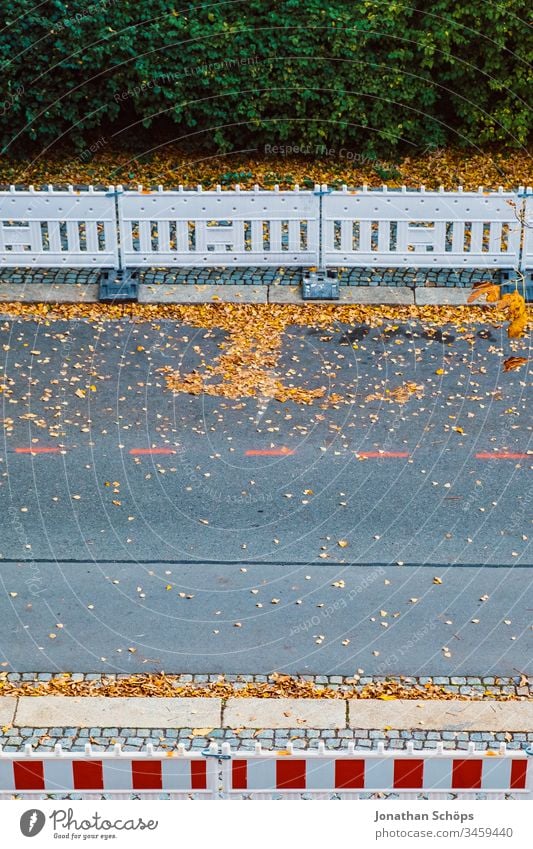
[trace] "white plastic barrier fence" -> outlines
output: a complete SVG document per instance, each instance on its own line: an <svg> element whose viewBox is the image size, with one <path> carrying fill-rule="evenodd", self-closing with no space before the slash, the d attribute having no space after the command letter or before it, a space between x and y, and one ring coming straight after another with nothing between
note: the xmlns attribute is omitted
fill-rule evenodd
<svg viewBox="0 0 533 849"><path fill-rule="evenodd" d="M504 744L496 751L475 751L473 744L465 751L444 750L441 743L435 750L415 750L409 742L405 751L385 750L381 743L376 751L358 750L349 744L346 751L326 751L322 743L317 750L293 752L292 747L280 752L262 750L259 744L253 752L237 752L224 762L224 790L229 797L277 798L303 794L328 798L333 795L349 798L365 798L377 792L407 798L425 796L429 798L446 798L451 794L460 798L472 798L479 794L499 799L507 796L532 798L532 782L533 764L524 751L507 751Z"/></svg>
<svg viewBox="0 0 533 849"><path fill-rule="evenodd" d="M139 187L137 192L125 192L117 195L124 266L191 266L316 265L318 261L319 203L312 191L263 191L256 186L253 191L222 191L220 186L214 191L203 191L200 185L196 191L164 191L161 186L155 193Z"/></svg>
<svg viewBox="0 0 533 849"><path fill-rule="evenodd" d="M487 192L480 188L477 193L465 192L426 191L422 186L419 191L391 190L385 186L380 190L369 189L365 186L360 190L349 190L346 186L323 196L323 258L327 266L430 267L470 268L475 267L517 268L519 263L521 224L517 210L522 202L517 194L503 191Z"/></svg>
<svg viewBox="0 0 533 849"><path fill-rule="evenodd" d="M118 744L112 752L94 752L88 744L83 752L62 751L59 744L52 753L34 752L29 744L23 753L0 753L0 798L71 794L120 798L166 796L173 798L290 798L304 794L317 797L367 798L377 793L408 798L447 798L451 795L458 798L491 797L533 798L533 760L525 750L508 750L504 743L496 750L475 751L474 743L465 751L443 749L442 743L434 750L415 750L410 742L405 751L387 750L380 743L376 751L356 750L353 743L344 750L326 750L322 741L317 749L295 752L291 745L280 751L263 750L258 743L254 750L231 751L229 744L213 745L204 752L186 752L182 746L170 751L155 751L151 745L141 752L123 752Z"/></svg>
<svg viewBox="0 0 533 849"><path fill-rule="evenodd" d="M347 189L329 191L327 186L316 186L313 191L260 190L257 186L252 190L203 191L200 185L196 191L145 190L123 191L121 186L100 192L94 189L57 191L50 186L45 191L0 191L0 266L135 268L140 267L251 266L418 267L533 269L533 202L530 190L465 192L460 188L455 192L397 189Z"/></svg>
<svg viewBox="0 0 533 849"><path fill-rule="evenodd" d="M118 256L116 210L113 186L107 191L96 191L92 186L81 192L70 186L67 191L56 191L50 185L45 191L18 191L13 187L7 192L0 192L0 266L77 267L118 267Z"/></svg>
<svg viewBox="0 0 533 849"><path fill-rule="evenodd" d="M181 747L171 752L155 751L151 745L139 753L123 752L118 744L112 752L94 752L88 744L83 752L62 751L61 746L56 746L53 754L36 753L27 745L24 753L0 753L0 798L8 798L13 795L29 796L55 794L78 794L84 796L103 795L115 798L129 798L133 795L150 796L165 794L173 798L214 798L217 787L217 764L211 759L203 757L200 752L187 752Z"/></svg>

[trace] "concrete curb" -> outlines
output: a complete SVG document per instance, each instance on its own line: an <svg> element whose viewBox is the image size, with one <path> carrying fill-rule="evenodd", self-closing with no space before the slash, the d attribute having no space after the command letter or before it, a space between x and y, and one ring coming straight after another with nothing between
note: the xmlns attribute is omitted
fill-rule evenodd
<svg viewBox="0 0 533 849"><path fill-rule="evenodd" d="M303 301L300 286L272 285L268 287L268 303L286 304L319 303L337 304L400 305L415 305L415 299L412 288L406 287L365 286L341 287L339 300L313 301Z"/></svg>
<svg viewBox="0 0 533 849"><path fill-rule="evenodd" d="M176 304L221 302L230 303L267 303L270 286L265 285L235 285L227 286L214 284L186 285L161 284L153 285L141 284L139 287L138 302L149 304Z"/></svg>
<svg viewBox="0 0 533 849"><path fill-rule="evenodd" d="M49 284L37 283L28 285L12 283L0 283L0 303L98 303L99 286L95 284Z"/></svg>
<svg viewBox="0 0 533 849"><path fill-rule="evenodd" d="M21 726L37 727L51 724L55 726L65 725L76 727L130 725L152 727L220 727L222 703L220 698L172 698L156 697L152 698L104 697L65 697L44 696L40 697L19 697L14 716L14 724Z"/></svg>
<svg viewBox="0 0 533 849"><path fill-rule="evenodd" d="M471 293L471 289L463 288L425 287L414 288L414 301L417 306L434 305L450 305L454 306L463 305L467 305L467 300ZM476 305L491 306L491 304L480 303L476 302Z"/></svg>
<svg viewBox="0 0 533 849"><path fill-rule="evenodd" d="M339 699L314 699L296 698L264 699L252 698L229 698L223 710L223 727L236 728L278 728L287 727L325 729L330 728L335 729L346 728L346 701Z"/></svg>
<svg viewBox="0 0 533 849"><path fill-rule="evenodd" d="M142 304L178 304L225 303L319 304L323 303L344 305L348 304L400 306L411 305L419 306L432 305L466 305L470 290L466 288L426 287L349 286L341 287L339 301L302 301L300 286L272 284L254 285L212 285L140 284L138 300ZM24 284L0 282L0 303L98 303L98 284Z"/></svg>
<svg viewBox="0 0 533 849"><path fill-rule="evenodd" d="M7 726L44 727L50 726L87 727L140 726L148 728L227 728L272 729L289 727L323 729L426 729L458 731L524 732L533 731L533 701L516 701L408 700L385 701L377 699L346 700L342 699L287 699L229 698L225 704L218 698L180 698L31 696L13 697L0 697L0 723Z"/></svg>
<svg viewBox="0 0 533 849"><path fill-rule="evenodd" d="M372 729L376 726L393 728L438 729L449 731L527 731L533 729L533 702L474 702L455 700L444 701L424 700L400 700L391 701L371 700L350 700L349 705L349 718L348 723L350 728Z"/></svg>
<svg viewBox="0 0 533 849"><path fill-rule="evenodd" d="M0 726L9 725L13 723L17 704L17 697L3 696L0 699Z"/></svg>

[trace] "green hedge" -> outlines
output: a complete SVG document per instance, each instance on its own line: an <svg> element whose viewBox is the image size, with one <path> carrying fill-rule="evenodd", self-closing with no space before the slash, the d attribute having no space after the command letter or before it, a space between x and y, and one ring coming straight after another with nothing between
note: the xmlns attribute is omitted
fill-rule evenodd
<svg viewBox="0 0 533 849"><path fill-rule="evenodd" d="M464 0L434 0L430 3L360 0L239 0L183 6L157 0L88 0L81 2L2 0L5 23L0 35L0 147L13 155L33 146L41 151L54 144L70 143L81 150L100 138L102 143L141 140L145 149L175 138L196 149L217 150L270 149L279 145L336 150L349 147L353 156L395 151L411 152L444 144L475 144L496 141L518 146L526 143L529 125L527 61L530 48L526 31L527 0Z"/></svg>

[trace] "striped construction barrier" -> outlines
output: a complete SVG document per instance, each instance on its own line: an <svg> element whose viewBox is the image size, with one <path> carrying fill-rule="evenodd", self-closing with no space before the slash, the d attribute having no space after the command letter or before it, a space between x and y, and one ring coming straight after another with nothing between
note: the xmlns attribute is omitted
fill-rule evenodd
<svg viewBox="0 0 533 849"><path fill-rule="evenodd" d="M64 752L58 744L52 754L35 753L30 746L26 746L24 754L0 752L0 795L25 794L109 794L113 796L128 796L142 794L170 794L175 797L194 795L203 798L213 796L215 790L217 770L215 764L198 752L193 753L187 752L181 747L169 752L155 751L150 744L140 753L124 752L118 744L112 752L94 752L88 744L83 752Z"/></svg>
<svg viewBox="0 0 533 849"><path fill-rule="evenodd" d="M410 742L405 751L387 750L380 743L376 751L356 750L353 742L343 751L326 750L321 741L317 749L295 752L290 745L286 750L263 750L259 743L254 750L232 752L228 743L219 748L215 743L203 752L186 752L182 745L171 751L156 751L150 744L141 752L123 752L119 744L110 752L94 752L89 744L83 752L63 751L59 744L52 753L37 753L28 744L22 753L0 753L0 797L69 794L84 796L98 795L119 798L166 796L173 798L240 798L244 797L289 798L303 793L323 797L339 796L348 798L367 797L375 793L383 793L401 797L424 796L432 798L454 796L468 798L478 794L494 797L533 797L533 750L508 750L504 743L496 750L476 750L472 743L466 751L445 750L441 743L433 750L416 750Z"/></svg>
<svg viewBox="0 0 533 849"><path fill-rule="evenodd" d="M296 753L291 749L276 752L264 750L259 746L251 753L236 752L225 765L226 779L224 783L230 795L317 793L354 794L391 793L397 795L415 794L434 795L483 793L492 796L509 794L523 796L531 793L533 781L533 764L524 751L507 750L504 744L497 750L476 751L472 743L466 751L445 750L442 744L433 750L415 750L409 742L405 751L385 750L382 743L376 751L357 751L352 743L345 752L334 753L321 746L316 750Z"/></svg>

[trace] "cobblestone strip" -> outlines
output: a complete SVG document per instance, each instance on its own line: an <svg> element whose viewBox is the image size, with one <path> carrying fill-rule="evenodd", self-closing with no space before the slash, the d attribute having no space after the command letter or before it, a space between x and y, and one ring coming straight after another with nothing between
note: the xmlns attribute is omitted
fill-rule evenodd
<svg viewBox="0 0 533 849"><path fill-rule="evenodd" d="M302 675L294 676L300 680L313 683L316 687L361 692L366 685L389 682L398 683L405 687L424 688L427 683L441 687L445 692L475 697L486 696L490 697L499 696L533 697L533 676L445 676L425 677L373 676ZM267 683L274 680L271 676L264 674L229 674L224 676L214 674L182 674L175 677L176 686L183 684L196 684L200 687L222 680L233 685L233 690L239 690L251 683ZM31 672L21 673L9 672L3 677L10 682L31 682L42 684L63 673L37 673ZM99 673L70 673L70 681L113 681L131 679L131 674Z"/></svg>
<svg viewBox="0 0 533 849"><path fill-rule="evenodd" d="M412 741L415 749L434 749L441 741L445 749L465 750L470 742L475 743L476 749L485 750L505 742L508 748L519 749L533 744L533 732L528 733L397 730L390 731L349 729L330 730L303 729L299 728L252 730L210 729L202 735L195 734L193 728L167 729L156 729L125 727L93 728L57 727L45 728L13 727L2 731L0 742L4 752L17 752L29 743L37 751L51 751L56 744L69 751L83 751L84 746L90 742L95 751L111 750L116 743L121 744L124 751L138 751L150 743L157 749L173 750L181 743L188 750L204 749L210 742L228 742L234 750L253 749L258 741L266 749L284 749L290 741L295 749L315 749L322 740L330 750L344 748L352 740L358 748L375 749L381 741L389 749L405 749L407 741Z"/></svg>
<svg viewBox="0 0 533 849"><path fill-rule="evenodd" d="M470 288L475 282L486 281L497 283L503 282L499 269L403 268L374 268L358 267L338 269L340 286L444 287L455 288ZM228 285L298 285L301 280L303 267L262 267L225 268L221 267L191 267L193 268L157 269L144 268L139 270L139 282L148 285L166 284L189 285L213 284ZM30 268L3 268L0 282L23 284L97 284L101 273L96 269Z"/></svg>

